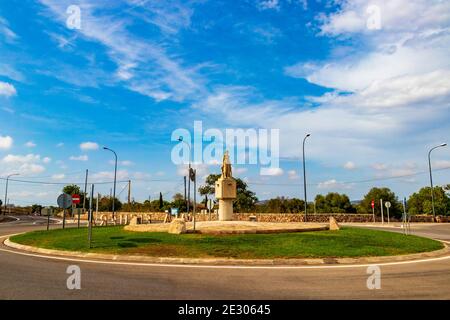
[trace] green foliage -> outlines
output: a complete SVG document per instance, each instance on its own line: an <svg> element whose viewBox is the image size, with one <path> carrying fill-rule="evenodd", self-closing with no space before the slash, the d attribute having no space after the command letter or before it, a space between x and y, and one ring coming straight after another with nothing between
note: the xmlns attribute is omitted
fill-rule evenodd
<svg viewBox="0 0 450 320"><path fill-rule="evenodd" d="M77 207L81 207L83 206L83 202L85 197L88 198L86 197L88 196L83 193L78 185L73 184L71 185L66 185L62 190L62 192L67 194L72 195L78 194L80 197L80 203L75 206ZM86 204L88 204L88 199L86 199Z"/></svg>
<svg viewBox="0 0 450 320"><path fill-rule="evenodd" d="M296 198L291 199L283 197L279 197L268 200L266 203L257 205L257 212L274 213L300 213L304 211L304 201Z"/></svg>
<svg viewBox="0 0 450 320"><path fill-rule="evenodd" d="M99 203L99 211L105 212L103 211L111 212L112 210L112 203L113 203L112 199L108 196L100 196ZM120 211L122 208L122 203L118 200L120 199L115 198L115 204L114 202L115 210L116 211ZM96 199L92 199L95 201L96 201Z"/></svg>
<svg viewBox="0 0 450 320"><path fill-rule="evenodd" d="M177 235L165 233L139 232L125 231L121 225L116 227L97 227L93 229L93 248L89 249L85 228L71 228L46 231L37 231L13 236L11 240L18 243L51 249L119 254L140 254L149 256L196 257L214 257L252 259L301 258L347 257L397 255L437 250L443 248L443 244L435 240L385 231L345 227L338 231L325 231L275 234L214 235L196 234L187 234Z"/></svg>
<svg viewBox="0 0 450 320"><path fill-rule="evenodd" d="M408 212L411 214L432 214L431 187L425 187L410 196L407 202ZM448 185L443 188L441 187L437 186L433 188L434 200L435 211L436 215L446 215L450 214L450 197L445 193L444 188L449 187L450 185Z"/></svg>
<svg viewBox="0 0 450 320"><path fill-rule="evenodd" d="M250 212L255 209L255 204L258 200L255 193L248 189L248 185L242 180L235 177L237 189L237 197L233 204L233 208L235 212ZM199 193L204 196L205 195L210 195L214 194L215 190L215 182L220 178L221 174L211 174L205 179L205 184L198 189Z"/></svg>
<svg viewBox="0 0 450 320"><path fill-rule="evenodd" d="M211 174L209 175L208 175L203 186L200 186L198 190L200 194L200 195L204 196L205 195L211 195L215 193L215 182L219 179L221 175L219 174Z"/></svg>
<svg viewBox="0 0 450 320"><path fill-rule="evenodd" d="M159 200L159 209L162 210L164 206L164 203L162 194L160 191Z"/></svg>
<svg viewBox="0 0 450 320"><path fill-rule="evenodd" d="M352 205L348 196L344 194L335 193L331 192L325 196L321 195L317 195L315 199L316 211L318 213L354 213L356 210Z"/></svg>
<svg viewBox="0 0 450 320"><path fill-rule="evenodd" d="M384 214L386 214L386 208L384 204L387 200L391 203L391 207L389 210L391 216L395 216L400 217L403 211L402 206L394 192L393 192L388 188L385 187L383 188L374 187L365 195L362 201L357 208L358 213L372 213L371 201L374 200L375 208L375 215L381 216L380 205L380 199L384 200L383 201L383 205Z"/></svg>

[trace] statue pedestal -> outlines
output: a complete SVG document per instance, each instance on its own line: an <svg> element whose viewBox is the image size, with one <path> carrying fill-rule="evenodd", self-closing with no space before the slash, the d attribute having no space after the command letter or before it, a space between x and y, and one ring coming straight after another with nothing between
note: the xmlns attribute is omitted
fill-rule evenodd
<svg viewBox="0 0 450 320"><path fill-rule="evenodd" d="M236 181L232 178L224 178L220 177L217 181L215 185L215 195L219 202L219 209L218 213L219 217L219 221L229 221L233 219L233 200L236 199Z"/></svg>

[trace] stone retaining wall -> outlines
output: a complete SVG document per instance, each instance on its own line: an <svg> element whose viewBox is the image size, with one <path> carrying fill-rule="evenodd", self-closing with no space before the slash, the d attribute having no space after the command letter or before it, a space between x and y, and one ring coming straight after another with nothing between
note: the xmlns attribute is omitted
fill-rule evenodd
<svg viewBox="0 0 450 320"><path fill-rule="evenodd" d="M304 222L304 214L270 213L235 213L233 216L233 220L238 221L250 221L252 217L256 217L256 221L265 222ZM338 223L366 223L373 222L373 218L372 214L308 214L307 222L328 223L329 221L329 217L333 216ZM157 212L148 213L134 212L130 213L122 212L116 212L116 222L120 220L124 223L128 223L134 215L144 220L144 223L159 221L164 221L167 213ZM411 217L411 222L433 222L432 216L428 215L415 215ZM108 212L99 212L97 216L97 222L102 219L112 220L112 213ZM209 221L209 214L196 213L196 221ZM436 218L437 222L450 222L450 216L437 216ZM217 214L213 213L211 215L211 220L217 220ZM389 221L396 222L401 222L401 220L391 217ZM87 220L87 214L81 216L81 220ZM376 221L381 223L381 217L376 216ZM385 223L387 220L387 216L384 217Z"/></svg>

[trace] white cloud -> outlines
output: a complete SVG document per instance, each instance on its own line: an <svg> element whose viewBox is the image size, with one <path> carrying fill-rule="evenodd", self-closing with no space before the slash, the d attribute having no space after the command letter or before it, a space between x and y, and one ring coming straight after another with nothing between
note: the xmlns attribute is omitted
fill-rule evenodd
<svg viewBox="0 0 450 320"><path fill-rule="evenodd" d="M443 169L450 168L450 161L448 160L438 160L433 162L432 163L432 169Z"/></svg>
<svg viewBox="0 0 450 320"><path fill-rule="evenodd" d="M29 148L33 148L37 146L36 145L33 141L29 141L25 143L25 146Z"/></svg>
<svg viewBox="0 0 450 320"><path fill-rule="evenodd" d="M114 178L114 171L102 171L92 175L92 178L95 180L103 181L104 180L113 180ZM117 180L125 180L130 178L130 175L128 171L126 170L118 170L117 173Z"/></svg>
<svg viewBox="0 0 450 320"><path fill-rule="evenodd" d="M44 157L42 160L43 163L47 164L51 162L51 158L49 157Z"/></svg>
<svg viewBox="0 0 450 320"><path fill-rule="evenodd" d="M65 174L54 174L53 176L52 174L52 179L55 180L61 180L65 178L66 177Z"/></svg>
<svg viewBox="0 0 450 320"><path fill-rule="evenodd" d="M194 163L190 166L194 169L196 169L197 175L198 182L199 180L200 179L204 179L210 173L208 164L202 164ZM185 165L178 165L177 168L177 174L180 176L188 176L188 166L187 164Z"/></svg>
<svg viewBox="0 0 450 320"><path fill-rule="evenodd" d="M86 155L82 155L78 156L72 156L68 159L70 160L75 161L88 161L88 156Z"/></svg>
<svg viewBox="0 0 450 320"><path fill-rule="evenodd" d="M348 170L352 170L356 168L356 166L354 162L350 161L349 161L344 164L344 168Z"/></svg>
<svg viewBox="0 0 450 320"><path fill-rule="evenodd" d="M194 97L204 90L204 80L197 73L198 66L192 67L185 67L182 59L169 55L166 51L166 46L142 38L128 31L132 20L122 17L102 14L103 7L90 1L82 0L77 3L81 8L83 15L83 26L78 34L88 40L97 42L104 47L112 62L117 65L116 78L104 73L101 78L115 84L121 83L128 89L153 98L157 101L168 99L179 101ZM190 16L192 15L191 4L183 2L179 2L167 4L158 2L140 2L129 0L129 4L139 9L131 11L138 25L150 23L158 26L163 33L174 33L190 24ZM72 4L71 0L40 0L53 14L60 23L65 24L67 19L66 8ZM79 77L60 76L63 72L59 71L50 74L64 81L68 82L74 79L86 78L83 73L76 70L71 70L78 73ZM86 80L80 81L75 85L86 86ZM95 84L102 84L96 79Z"/></svg>
<svg viewBox="0 0 450 320"><path fill-rule="evenodd" d="M12 31L9 27L9 24L7 20L1 17L0 18L0 33L6 41L6 42L10 43L14 43L15 41L18 37L16 33Z"/></svg>
<svg viewBox="0 0 450 320"><path fill-rule="evenodd" d="M385 170L387 169L387 165L383 163L376 163L372 165L373 169L380 171Z"/></svg>
<svg viewBox="0 0 450 320"><path fill-rule="evenodd" d="M99 149L99 145L97 143L93 142L84 142L80 144L80 148L82 151L97 150Z"/></svg>
<svg viewBox="0 0 450 320"><path fill-rule="evenodd" d="M60 148L64 146L64 143L61 142L57 144L56 147Z"/></svg>
<svg viewBox="0 0 450 320"><path fill-rule="evenodd" d="M294 170L290 170L286 173L288 173L288 178L291 180L296 180L300 178L296 171Z"/></svg>
<svg viewBox="0 0 450 320"><path fill-rule="evenodd" d="M7 150L11 148L13 144L13 140L12 137L8 136L1 136L0 134L0 150Z"/></svg>
<svg viewBox="0 0 450 320"><path fill-rule="evenodd" d="M344 184L340 182L339 182L335 179L331 179L323 182L320 182L317 187L319 189L350 189L352 185L348 184Z"/></svg>
<svg viewBox="0 0 450 320"><path fill-rule="evenodd" d="M135 163L129 160L124 160L122 161L118 161L118 165L125 166L133 166L134 164ZM113 160L109 160L108 163L114 165L115 163L115 161Z"/></svg>
<svg viewBox="0 0 450 320"><path fill-rule="evenodd" d="M40 155L35 154L19 155L9 154L3 157L1 161L3 165L2 174L11 173L18 173L22 176L32 175L44 172L45 171L45 167L39 163L43 162L42 161Z"/></svg>
<svg viewBox="0 0 450 320"><path fill-rule="evenodd" d="M17 92L15 88L12 84L0 81L0 96L4 96L9 97L13 96L17 94Z"/></svg>
<svg viewBox="0 0 450 320"><path fill-rule="evenodd" d="M258 2L258 8L262 10L267 10L269 9L278 10L280 9L280 5L279 0L262 0Z"/></svg>
<svg viewBox="0 0 450 320"><path fill-rule="evenodd" d="M264 168L264 175L269 176L279 176L283 175L284 172L283 169L279 168L274 168L270 167L268 168Z"/></svg>

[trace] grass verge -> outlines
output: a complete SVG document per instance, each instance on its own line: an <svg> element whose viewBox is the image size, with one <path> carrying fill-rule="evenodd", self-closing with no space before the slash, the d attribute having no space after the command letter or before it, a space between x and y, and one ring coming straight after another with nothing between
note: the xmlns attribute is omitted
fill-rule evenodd
<svg viewBox="0 0 450 320"><path fill-rule="evenodd" d="M272 234L218 235L212 235L190 234L176 235L165 233L146 233L125 231L122 227L99 227L93 229L93 249L88 249L87 228L74 228L45 231L36 231L14 236L10 240L21 244L50 249L87 252L168 257L181 257L200 258L225 257L243 259L307 258L348 257L390 256L432 251L443 248L443 244L437 241L412 235L408 236L399 233L359 228L345 227L338 231L327 231Z"/></svg>

